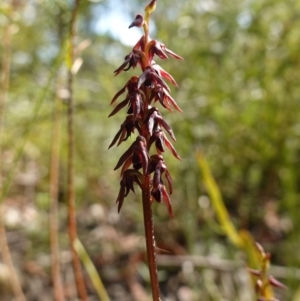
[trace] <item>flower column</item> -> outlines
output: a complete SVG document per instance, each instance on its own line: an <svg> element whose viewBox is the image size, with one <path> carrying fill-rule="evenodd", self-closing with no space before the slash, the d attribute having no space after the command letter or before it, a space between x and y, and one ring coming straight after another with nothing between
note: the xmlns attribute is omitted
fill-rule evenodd
<svg viewBox="0 0 300 301"><path fill-rule="evenodd" d="M117 199L119 212L122 206L124 199L130 191L135 192L134 184L138 185L142 191L145 234L153 300L156 301L160 300L157 273L154 235L151 205L154 200L160 203L164 201L167 206L169 214L173 217L171 202L169 196L172 192L172 179L163 158L162 153L168 148L176 158L181 159L166 134L175 142L175 137L171 128L154 105L158 102L171 112L175 109L182 112L170 94L170 90L164 79L170 81L173 85L177 86L175 79L155 62L153 58L167 59L168 55L178 59L183 59L167 48L161 43L149 37L149 19L156 6L156 0L152 0L145 8L145 15L138 14L129 27L143 27L144 34L126 57L124 63L114 72L116 76L122 72L138 66L142 71L142 75L131 77L122 89L113 97L111 104L115 103L119 96L126 92L126 98L117 104L109 117L114 115L123 108L127 106L127 115L109 148L116 144L118 145L129 138L133 132L137 132L138 136L125 153L120 158L114 170L121 168L120 190ZM156 154L149 156L149 150L155 143Z"/></svg>

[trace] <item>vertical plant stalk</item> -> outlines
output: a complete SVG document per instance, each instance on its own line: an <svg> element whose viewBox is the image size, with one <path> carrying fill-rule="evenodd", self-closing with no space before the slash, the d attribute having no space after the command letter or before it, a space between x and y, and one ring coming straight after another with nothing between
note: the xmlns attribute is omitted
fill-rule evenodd
<svg viewBox="0 0 300 301"><path fill-rule="evenodd" d="M6 101L9 87L10 71L11 45L11 26L9 23L4 29L3 40L2 38L3 46L2 64L1 81L0 104L0 154L1 158L0 162L0 178L1 200L4 200L4 195L2 179L3 173L2 159L3 153L3 135L5 103ZM3 218L4 214L3 209L3 204L1 201L0 206L0 246L3 258L3 260L8 267L10 271L11 280L11 284L13 292L17 300L22 301L26 301L26 299L16 272L13 264L7 240L6 235L5 227Z"/></svg>
<svg viewBox="0 0 300 301"><path fill-rule="evenodd" d="M36 98L33 112L33 116L30 122L26 127L23 134L24 138L21 144L16 151L14 156L13 163L4 182L0 180L1 189L0 202L0 247L2 251L4 262L9 266L11 277L12 289L18 301L26 301L20 282L14 269L8 246L5 233L5 228L3 222L2 204L9 190L19 161L22 155L30 133L36 121L40 109L50 89L51 84L55 74L62 61L62 56L64 47L62 47L53 64L53 70L51 71L45 86L41 91L40 95ZM1 108L0 119L3 119L5 101L7 97L7 93L9 85L10 63L10 46L5 46L9 51L8 56L4 50L3 55L3 60L1 78L1 83L0 98ZM0 122L0 147L2 150L2 121ZM5 37L3 40L3 45L7 45ZM2 168L0 167L1 173L2 172Z"/></svg>
<svg viewBox="0 0 300 301"><path fill-rule="evenodd" d="M2 185L2 193L0 196L0 203L2 203L7 195L11 186L18 164L22 156L28 139L32 129L36 123L39 113L43 103L51 88L51 85L57 71L63 60L63 56L65 47L61 46L59 52L52 65L53 67L48 77L46 85L42 88L39 94L36 98L34 102L35 104L33 110L32 117L29 122L26 126L23 132L22 137L23 135L23 140L18 147L15 152L13 161L5 180ZM65 41L64 43L61 45L65 45Z"/></svg>
<svg viewBox="0 0 300 301"><path fill-rule="evenodd" d="M21 144L16 151L14 156L13 163L4 182L0 180L1 189L0 202L0 247L2 251L4 262L9 266L11 277L12 289L18 301L26 301L22 288L14 268L7 243L3 221L2 204L10 188L19 161L22 155L30 133L36 122L37 117L44 100L46 97L49 91L55 74L62 61L62 56L64 47L61 47L60 51L53 63L53 67L48 78L47 83L42 89L35 101L35 105L33 111L33 116L30 122L26 127L23 134L24 138ZM0 98L1 108L0 119L2 120L4 112L4 106L9 85L10 64L10 47L5 46L9 49L9 53L8 56L4 50L3 55L3 60L1 78L1 83ZM2 121L0 122L0 147L2 150ZM3 39L3 46L7 43L5 39ZM7 78L4 74L7 74ZM2 171L1 166L0 169Z"/></svg>
<svg viewBox="0 0 300 301"><path fill-rule="evenodd" d="M158 277L157 271L156 254L156 245L154 233L154 226L152 212L150 196L150 176L148 175L144 177L144 181L142 197L143 203L143 209L144 225L146 242L147 258L150 276L152 295L154 301L160 301L160 293Z"/></svg>
<svg viewBox="0 0 300 301"><path fill-rule="evenodd" d="M153 301L161 301L157 271L154 229L151 205L154 201L166 204L170 216L173 217L171 201L169 196L172 192L172 179L162 155L168 148L176 159L180 158L165 132L170 136L172 140L176 141L173 131L155 106L157 102L172 113L173 109L182 112L170 94L171 90L163 79L169 80L174 86L178 86L173 77L156 63L154 58L167 59L168 55L181 61L182 58L169 49L163 44L149 37L149 26L150 16L156 7L156 0L152 0L145 8L145 15L137 14L134 20L128 27L143 27L144 34L125 58L124 63L114 71L115 75L133 68L139 67L143 73L139 76L132 76L122 89L112 98L111 105L115 102L121 94L126 93L126 98L115 106L109 117L114 115L127 105L127 116L109 147L120 144L125 141L136 131L138 135L136 139L120 158L114 170L123 166L121 172L120 190L117 199L119 212L129 191L135 192L134 185L138 185L142 191L143 211L146 244L147 258L149 268ZM152 145L156 147L156 154L150 155L150 149ZM150 180L150 174L154 175Z"/></svg>
<svg viewBox="0 0 300 301"><path fill-rule="evenodd" d="M80 261L74 245L77 237L76 212L75 196L74 185L74 110L73 87L73 75L72 68L74 61L74 41L76 33L76 21L79 9L80 0L76 0L71 19L70 24L70 30L68 50L67 56L68 76L68 88L69 92L68 109L67 115L68 117L68 187L68 227L71 251L72 255L72 261L76 285L78 296L82 301L87 301L87 294L85 285L82 273Z"/></svg>
<svg viewBox="0 0 300 301"><path fill-rule="evenodd" d="M11 287L14 294L16 298L16 300L21 301L26 301L25 295L24 294L18 277L14 267L9 248L6 236L5 225L4 226L3 215L4 215L3 210L3 204L1 204L0 207L0 246L3 259L4 263L8 266L10 273L10 277Z"/></svg>
<svg viewBox="0 0 300 301"><path fill-rule="evenodd" d="M50 238L51 260L51 265L52 279L54 291L54 301L64 301L64 295L61 276L59 249L58 238L58 195L59 161L60 139L60 106L59 99L57 96L55 99L53 115L52 146L51 156L50 177L50 216L49 221L50 225Z"/></svg>

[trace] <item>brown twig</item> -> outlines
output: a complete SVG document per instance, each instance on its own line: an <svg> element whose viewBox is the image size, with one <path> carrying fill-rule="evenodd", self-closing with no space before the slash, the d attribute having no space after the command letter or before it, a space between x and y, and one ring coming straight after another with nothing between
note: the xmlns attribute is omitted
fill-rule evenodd
<svg viewBox="0 0 300 301"><path fill-rule="evenodd" d="M52 278L54 290L54 297L55 301L64 301L64 294L62 284L60 269L59 249L58 240L58 189L59 167L59 160L60 138L60 106L58 97L55 98L53 117L52 142L50 174L50 217L49 221L50 225L50 239L51 259L52 263L51 267L52 273Z"/></svg>
<svg viewBox="0 0 300 301"><path fill-rule="evenodd" d="M17 301L26 301L25 295L24 294L18 277L13 264L8 244L6 236L6 233L3 218L3 206L1 203L0 208L0 246L4 263L8 266L10 273L10 280L12 289Z"/></svg>
<svg viewBox="0 0 300 301"><path fill-rule="evenodd" d="M74 247L74 244L77 237L76 214L75 198L74 183L74 119L73 121L74 113L73 84L73 78L72 67L74 60L74 40L76 33L76 19L78 14L79 8L80 0L76 0L74 8L72 14L70 26L69 49L67 56L68 62L68 88L69 92L68 109L68 179L68 223L71 252L72 254L72 261L74 273L78 296L82 301L87 301L87 296L86 289L83 277L79 258Z"/></svg>
<svg viewBox="0 0 300 301"><path fill-rule="evenodd" d="M2 66L1 79L1 83L0 104L0 155L2 158L3 146L3 125L5 104L7 97L9 87L10 71L11 45L11 23L4 27L3 40L2 38L3 45ZM4 263L9 267L11 278L11 283L12 289L17 300L22 301L26 300L19 280L13 264L9 248L7 241L5 227L3 219L4 214L3 211L3 204L0 204L0 246ZM2 171L2 164L0 167L0 182L1 194L3 194L2 180L2 176L3 170Z"/></svg>
<svg viewBox="0 0 300 301"><path fill-rule="evenodd" d="M247 264L245 261L239 260L229 260L215 257L196 255L197 256L189 255L183 255L179 256L169 255L157 255L157 262L158 266L171 267L179 267L186 262L188 262L198 268L207 268L222 272L232 272L236 271L241 268L244 270ZM270 265L270 274L276 277L281 278L288 278L300 280L300 268L291 268L280 266Z"/></svg>

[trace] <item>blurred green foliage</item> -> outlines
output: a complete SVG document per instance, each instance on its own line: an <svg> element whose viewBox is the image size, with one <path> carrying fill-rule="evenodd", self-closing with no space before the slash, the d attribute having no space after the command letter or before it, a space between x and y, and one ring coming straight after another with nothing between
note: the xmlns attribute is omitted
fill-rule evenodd
<svg viewBox="0 0 300 301"><path fill-rule="evenodd" d="M183 160L179 162L166 153L165 159L175 182L173 200L175 220L170 221L163 205L155 204L158 243L164 238L169 243L177 241L193 254L210 254L216 243L226 245L223 257L233 257L233 250L215 230L214 215L210 206L195 157L196 150L200 149L208 161L222 193L233 222L241 229L248 229L273 257L271 262L290 267L300 267L298 247L300 242L299 202L300 192L300 97L300 62L299 49L300 33L300 0L256 0L230 1L204 0L180 1L160 0L153 18L154 28L152 36L183 57L183 63L171 59L161 62L161 66L171 73L179 84L179 88L172 89L172 95L183 110L183 114L162 112L174 131L177 139L176 148ZM126 73L114 78L113 72L123 61L123 57L130 51L130 47L122 45L115 34L115 24L110 24L106 15L122 10L125 20L132 20L137 9L143 10L145 3L140 1L83 1L79 21L77 43L91 40L91 45L82 51L83 64L75 78L76 183L78 205L84 205L98 202L116 212L115 201L118 189L119 174L113 170L118 158L128 148L128 142L108 152L107 148L123 120L121 115L106 119L111 110L109 104L111 99L129 77ZM22 143L25 127L31 122L36 99L45 86L63 42L70 16L71 1L56 0L52 1L14 1L13 11L6 1L0 3L0 36L7 24L13 25L11 81L5 112L5 128L3 165L4 173L8 173L12 165L11 160L15 151ZM39 177L37 190L39 210L45 211L43 193L48 191L51 126L55 95L61 98L64 111L65 75L66 69L62 66L53 81L29 137L17 173L25 172L29 162L36 161ZM143 234L139 196L129 195L122 210L120 223L126 219L132 221L132 229ZM65 193L66 147L65 119L63 119L63 132L61 158L61 202ZM105 19L113 35L98 28L97 23L101 18ZM10 191L10 195L19 194L21 188L16 183ZM297 284L291 281L289 286L294 290Z"/></svg>

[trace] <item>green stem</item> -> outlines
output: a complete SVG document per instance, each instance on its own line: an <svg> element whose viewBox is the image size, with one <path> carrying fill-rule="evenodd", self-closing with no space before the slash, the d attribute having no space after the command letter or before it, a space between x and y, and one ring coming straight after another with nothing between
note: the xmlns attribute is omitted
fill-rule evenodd
<svg viewBox="0 0 300 301"><path fill-rule="evenodd" d="M157 271L156 255L155 248L156 246L154 234L154 227L152 213L150 198L150 176L146 175L144 178L143 189L143 195L142 193L143 201L143 207L144 223L146 243L147 255L148 264L150 275L151 287L152 291L153 301L161 301Z"/></svg>
<svg viewBox="0 0 300 301"><path fill-rule="evenodd" d="M95 289L101 301L110 301L110 299L103 283L98 273L96 268L88 254L84 247L78 238L75 240L75 244L74 247L81 260L85 267L87 272L89 275Z"/></svg>

